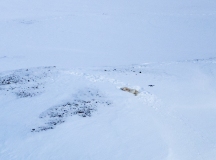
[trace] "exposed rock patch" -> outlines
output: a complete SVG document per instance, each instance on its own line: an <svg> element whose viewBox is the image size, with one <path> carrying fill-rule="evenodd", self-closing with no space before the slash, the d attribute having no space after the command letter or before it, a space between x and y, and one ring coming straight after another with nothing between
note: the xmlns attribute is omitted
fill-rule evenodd
<svg viewBox="0 0 216 160"><path fill-rule="evenodd" d="M99 106L108 106L112 104L113 103L108 100L106 100L105 96L97 90L93 89L85 89L80 91L75 95L73 96L73 100L67 102L59 105L54 106L50 108L41 114L39 117L45 121L45 125L35 128L32 129L32 132L38 132L47 130L56 128L55 127L55 126L65 122L67 117L68 117L76 115L83 117L91 117L93 112L95 112Z"/></svg>
<svg viewBox="0 0 216 160"><path fill-rule="evenodd" d="M41 67L39 68L25 69L15 70L17 71L12 71L8 74L3 76L0 75L0 90L2 91L6 91L6 93L4 94L11 93L15 94L18 98L33 97L38 95L44 92L45 84L45 78L52 77L55 70L55 67Z"/></svg>

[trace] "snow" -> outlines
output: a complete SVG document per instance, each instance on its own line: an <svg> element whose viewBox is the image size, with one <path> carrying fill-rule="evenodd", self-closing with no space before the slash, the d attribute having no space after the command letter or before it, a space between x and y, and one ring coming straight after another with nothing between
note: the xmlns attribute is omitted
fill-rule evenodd
<svg viewBox="0 0 216 160"><path fill-rule="evenodd" d="M215 99L216 95L216 61L215 54L216 2L212 0L204 1L200 0L182 1L137 0L131 1L97 1L45 0L32 1L22 0L18 2L14 0L2 0L0 6L0 33L1 37L0 46L0 160L53 160L57 159L96 160L141 160L145 159L150 160L213 160L216 156L216 121ZM137 96L121 90L120 87L128 87L140 91Z"/></svg>
<svg viewBox="0 0 216 160"><path fill-rule="evenodd" d="M0 49L1 57L6 56L3 63L1 59L2 66L11 69L42 66L51 66L55 65L63 68L101 66L138 64L146 62L155 62L184 60L197 58L201 59L215 56L215 33L216 23L215 19L216 13L215 9L216 4L213 0L205 1L188 1L184 0L175 2L168 0L165 3L157 0L151 1L143 1L139 0L131 1L113 0L108 2L95 0L81 2L68 0L56 1L45 0L31 1L23 0L18 2L14 0L7 1L2 0L0 7L1 7L0 23L1 37Z"/></svg>

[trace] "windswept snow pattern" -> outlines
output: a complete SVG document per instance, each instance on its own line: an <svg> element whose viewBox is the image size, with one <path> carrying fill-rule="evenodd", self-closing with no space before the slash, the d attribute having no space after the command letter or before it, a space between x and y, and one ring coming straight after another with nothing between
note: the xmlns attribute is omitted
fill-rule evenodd
<svg viewBox="0 0 216 160"><path fill-rule="evenodd" d="M199 59L166 63L149 63L123 66L119 66L85 68L61 69L57 67L47 67L29 68L5 72L0 73L0 107L1 105L0 120L1 133L0 142L0 159L71 159L71 157L78 159L123 159L135 159L139 160L146 159L166 160L179 159L192 160L190 159L205 160L212 160L216 154L215 122L216 118L215 105L216 87L215 83L216 77L216 67L215 58L208 59ZM122 87L134 88L140 92L137 96L120 91ZM32 94L23 96L19 95L20 91ZM17 149L14 144L21 145Z"/></svg>

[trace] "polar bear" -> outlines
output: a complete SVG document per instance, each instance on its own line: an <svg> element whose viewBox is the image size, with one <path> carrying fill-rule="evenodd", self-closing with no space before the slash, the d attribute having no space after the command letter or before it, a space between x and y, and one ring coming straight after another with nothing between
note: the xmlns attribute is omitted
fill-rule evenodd
<svg viewBox="0 0 216 160"><path fill-rule="evenodd" d="M126 91L135 95L136 96L137 96L139 92L135 89L132 89L127 87L123 87L119 89L122 89L120 90Z"/></svg>

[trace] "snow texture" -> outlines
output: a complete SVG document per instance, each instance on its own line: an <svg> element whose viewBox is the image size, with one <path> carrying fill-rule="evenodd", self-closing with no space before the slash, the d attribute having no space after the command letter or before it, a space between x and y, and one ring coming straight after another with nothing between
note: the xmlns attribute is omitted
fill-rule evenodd
<svg viewBox="0 0 216 160"><path fill-rule="evenodd" d="M0 7L0 145L0 160L141 160L214 160L216 156L216 98L216 42L216 0L205 1L201 0L164 0L135 0L131 1L115 0L103 1L93 0L89 1L61 0L1 0ZM139 91L137 96L121 91L124 86Z"/></svg>

